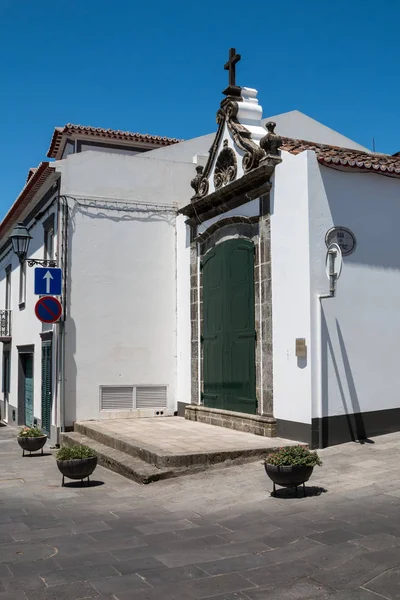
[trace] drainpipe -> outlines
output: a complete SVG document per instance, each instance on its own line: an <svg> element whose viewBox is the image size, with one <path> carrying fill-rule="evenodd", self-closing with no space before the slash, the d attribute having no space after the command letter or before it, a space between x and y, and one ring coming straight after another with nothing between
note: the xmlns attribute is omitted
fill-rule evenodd
<svg viewBox="0 0 400 600"><path fill-rule="evenodd" d="M322 300L325 299L334 298L336 294L336 285L337 275L334 271L335 265L335 252L331 251L328 251L329 265L329 280L330 286L329 293L317 295L318 304L317 309L317 350L316 355L319 359L319 363L317 371L318 381L317 380L318 400L318 405L320 417L320 426L318 430L318 444L319 448L323 448L323 430L322 426L323 414L322 374Z"/></svg>

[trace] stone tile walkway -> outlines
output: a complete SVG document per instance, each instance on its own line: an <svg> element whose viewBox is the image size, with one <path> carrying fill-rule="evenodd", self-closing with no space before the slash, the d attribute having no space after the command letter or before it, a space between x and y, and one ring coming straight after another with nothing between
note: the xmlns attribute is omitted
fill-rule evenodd
<svg viewBox="0 0 400 600"><path fill-rule="evenodd" d="M12 430L0 427L0 600L79 600L85 598L124 600L192 600L210 598L214 600L362 600L395 599L400 597L400 434L377 438L370 445L349 444L321 451L325 466L316 470L308 488L309 498L295 497L291 491L280 491L278 499L270 496L271 485L259 462L224 468L215 468L190 476L158 482L146 487L136 484L100 467L95 472L96 484L88 488L72 483L61 489L59 475L52 454L22 458Z"/></svg>

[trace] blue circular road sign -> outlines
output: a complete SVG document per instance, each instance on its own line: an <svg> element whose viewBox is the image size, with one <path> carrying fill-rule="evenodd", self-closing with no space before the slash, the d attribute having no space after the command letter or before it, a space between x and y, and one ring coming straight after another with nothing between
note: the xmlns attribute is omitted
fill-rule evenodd
<svg viewBox="0 0 400 600"><path fill-rule="evenodd" d="M58 299L51 296L44 296L39 299L36 304L35 309L35 313L37 317L41 322L48 323L53 323L59 320L62 312L62 308L61 304Z"/></svg>

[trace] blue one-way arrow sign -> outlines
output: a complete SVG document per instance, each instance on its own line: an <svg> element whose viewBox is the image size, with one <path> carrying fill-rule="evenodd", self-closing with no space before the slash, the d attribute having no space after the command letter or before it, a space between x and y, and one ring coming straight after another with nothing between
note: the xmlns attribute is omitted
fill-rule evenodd
<svg viewBox="0 0 400 600"><path fill-rule="evenodd" d="M62 287L62 270L59 268L35 268L35 284L34 291L35 295L61 295Z"/></svg>

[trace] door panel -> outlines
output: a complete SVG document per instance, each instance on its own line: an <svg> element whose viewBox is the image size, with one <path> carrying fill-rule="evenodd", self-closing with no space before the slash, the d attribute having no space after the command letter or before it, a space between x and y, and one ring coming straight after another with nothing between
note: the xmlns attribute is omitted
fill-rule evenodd
<svg viewBox="0 0 400 600"><path fill-rule="evenodd" d="M52 341L44 341L42 344L42 403L42 429L48 434L50 434L51 420L52 387Z"/></svg>
<svg viewBox="0 0 400 600"><path fill-rule="evenodd" d="M206 406L256 414L255 371L255 327L254 304L254 247L251 242L244 240L230 240L215 247L205 258L203 265L203 323L204 389L203 400Z"/></svg>
<svg viewBox="0 0 400 600"><path fill-rule="evenodd" d="M26 426L32 426L34 417L33 414L33 354L27 354L23 356L24 391L25 422Z"/></svg>

